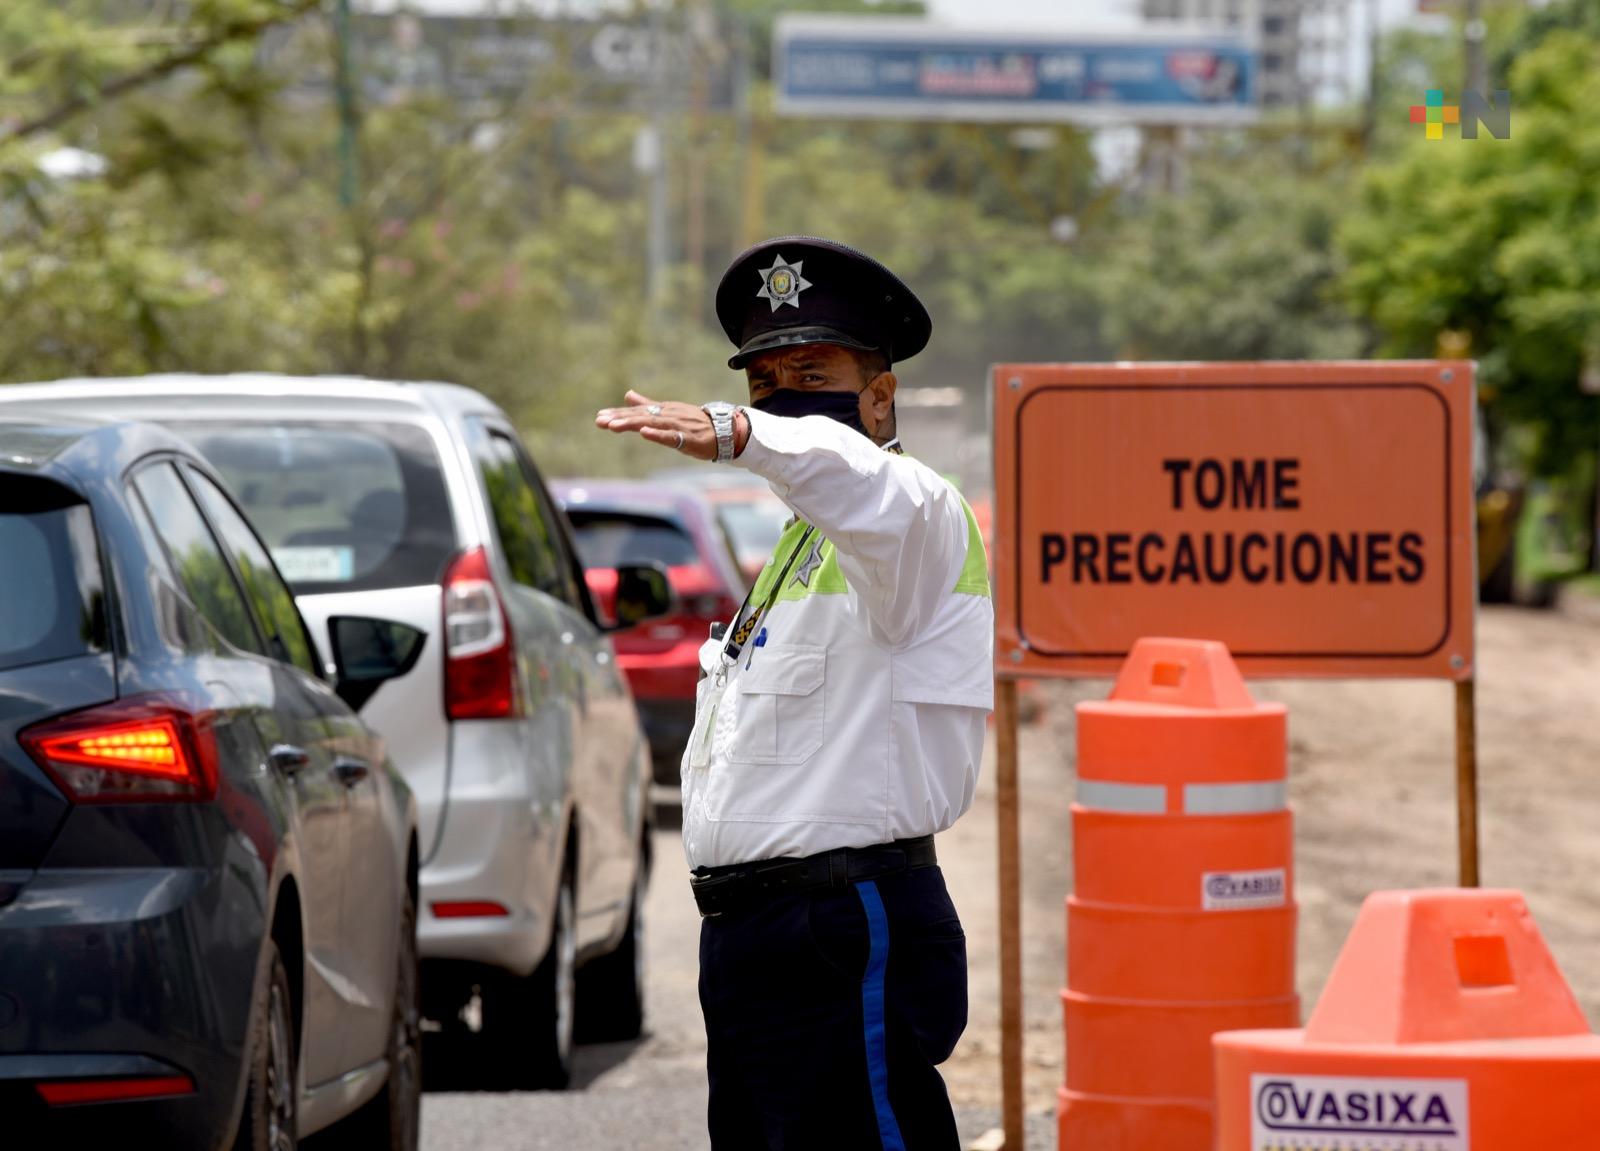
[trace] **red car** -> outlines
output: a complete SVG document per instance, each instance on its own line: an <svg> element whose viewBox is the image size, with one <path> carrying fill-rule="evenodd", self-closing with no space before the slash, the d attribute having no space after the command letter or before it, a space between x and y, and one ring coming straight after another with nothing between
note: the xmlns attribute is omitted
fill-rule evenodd
<svg viewBox="0 0 1600 1151"><path fill-rule="evenodd" d="M702 468L672 468L653 473L652 478L692 488L703 493L713 506L747 582L753 585L773 553L793 514L764 481L752 474L734 469Z"/></svg>
<svg viewBox="0 0 1600 1151"><path fill-rule="evenodd" d="M692 730L700 648L708 638L711 624L733 619L747 588L714 508L699 491L658 482L564 480L551 485L569 520L590 591L602 615L612 616L618 564L658 564L668 571L676 603L671 614L614 634L614 646L633 693L651 745L656 783L677 784L682 753Z"/></svg>

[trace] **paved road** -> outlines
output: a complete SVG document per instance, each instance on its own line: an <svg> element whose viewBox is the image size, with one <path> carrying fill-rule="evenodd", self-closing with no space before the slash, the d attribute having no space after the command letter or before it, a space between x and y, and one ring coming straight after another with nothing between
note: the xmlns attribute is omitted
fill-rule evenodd
<svg viewBox="0 0 1600 1151"><path fill-rule="evenodd" d="M527 1151L626 1148L632 1151L700 1151L708 1146L705 1130L704 1036L696 989L698 918L682 878L681 855L675 830L657 832L656 859L660 861L648 904L646 924L650 977L647 1035L637 1042L588 1046L578 1049L574 1089L564 1093L428 1093L423 1101L423 1151ZM974 1109L960 1114L964 1137L971 1140L997 1123L997 1114ZM1033 1116L1029 1148L1053 1148L1053 1126L1048 1116Z"/></svg>

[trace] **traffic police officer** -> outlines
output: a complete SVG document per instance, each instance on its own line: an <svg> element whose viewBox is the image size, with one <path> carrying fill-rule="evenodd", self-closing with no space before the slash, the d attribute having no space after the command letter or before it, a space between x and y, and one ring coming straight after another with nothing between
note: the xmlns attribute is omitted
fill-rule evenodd
<svg viewBox="0 0 1600 1151"><path fill-rule="evenodd" d="M709 1123L715 1151L957 1148L958 1136L938 1064L948 1057L966 1023L966 943L934 856L933 834L949 827L972 803L992 695L992 610L982 537L962 496L935 471L898 452L892 366L925 348L932 321L913 293L880 263L839 243L804 236L762 242L734 260L716 294L718 319L738 350L728 364L747 371L750 405L662 403L630 391L627 407L600 411L596 424L702 459L744 469L766 480L796 515L736 620L702 648L696 723L682 766L683 838L702 920L700 992L708 1034Z"/></svg>

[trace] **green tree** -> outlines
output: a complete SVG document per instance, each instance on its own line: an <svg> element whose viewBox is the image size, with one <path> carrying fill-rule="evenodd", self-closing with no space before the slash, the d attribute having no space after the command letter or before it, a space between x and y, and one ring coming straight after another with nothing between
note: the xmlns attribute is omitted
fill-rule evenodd
<svg viewBox="0 0 1600 1151"><path fill-rule="evenodd" d="M179 6L145 0L111 4L101 0L7 0L0 18L0 148L62 129L78 117L128 95L142 92L178 74L200 72L214 89L243 97L238 81L247 67L252 47L267 30L313 12L323 0L210 0Z"/></svg>
<svg viewBox="0 0 1600 1151"><path fill-rule="evenodd" d="M1600 369L1600 131L1587 111L1600 96L1600 39L1561 29L1515 59L1509 79L1514 104L1511 139L1415 139L1396 159L1369 173L1339 238L1350 265L1345 282L1351 301L1383 333L1382 352L1392 355L1434 355L1444 333L1460 333L1481 365L1482 398L1496 432L1518 423L1535 432L1534 466L1552 474L1592 448L1600 431L1594 400L1580 392L1579 381L1586 364Z"/></svg>
<svg viewBox="0 0 1600 1151"><path fill-rule="evenodd" d="M1180 192L1159 195L1122 213L1109 234L1096 243L1096 283L1105 301L1105 332L1119 357L1145 359L1321 359L1354 356L1362 350L1363 330L1335 294L1341 263L1332 241L1344 208L1349 172L1335 164L1321 171L1303 169L1285 153L1270 149L1243 154L1232 147L1197 160Z"/></svg>

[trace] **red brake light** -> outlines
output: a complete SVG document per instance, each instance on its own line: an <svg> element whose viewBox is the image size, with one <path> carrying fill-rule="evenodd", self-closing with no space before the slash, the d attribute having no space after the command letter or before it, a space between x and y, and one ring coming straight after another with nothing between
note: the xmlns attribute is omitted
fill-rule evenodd
<svg viewBox="0 0 1600 1151"><path fill-rule="evenodd" d="M510 911L501 903L489 901L449 901L431 903L431 910L436 918L502 917L510 916Z"/></svg>
<svg viewBox="0 0 1600 1151"><path fill-rule="evenodd" d="M126 1079L76 1080L37 1083L36 1089L45 1102L51 1105L64 1105L138 1099L191 1094L195 1091L194 1082L186 1075Z"/></svg>
<svg viewBox="0 0 1600 1151"><path fill-rule="evenodd" d="M18 738L26 750L76 803L99 803L159 801L205 801L214 797L217 785L217 752L208 712L198 714L163 697L136 697L47 721L23 731Z"/></svg>
<svg viewBox="0 0 1600 1151"><path fill-rule="evenodd" d="M490 571L487 554L481 546L459 553L450 563L443 580L443 626L446 642L446 713L450 720L513 717L521 714L521 693L507 615Z"/></svg>

